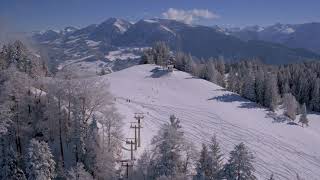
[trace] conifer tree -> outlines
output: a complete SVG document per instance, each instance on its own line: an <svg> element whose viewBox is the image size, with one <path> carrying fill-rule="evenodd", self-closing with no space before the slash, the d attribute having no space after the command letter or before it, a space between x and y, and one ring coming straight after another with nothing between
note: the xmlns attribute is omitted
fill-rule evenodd
<svg viewBox="0 0 320 180"><path fill-rule="evenodd" d="M219 74L223 74L224 76L225 72L225 68L226 70L225 65L225 63L223 57L220 57L216 62L216 69L221 73Z"/></svg>
<svg viewBox="0 0 320 180"><path fill-rule="evenodd" d="M99 148L100 142L98 132L97 120L96 120L95 116L93 116L91 124L89 125L88 134L85 140L85 165L89 171L89 172L95 176L95 170L97 170L97 149Z"/></svg>
<svg viewBox="0 0 320 180"><path fill-rule="evenodd" d="M149 175L150 168L150 164L151 158L150 153L148 151L144 151L140 157L137 161L137 165L136 168L134 172L134 179L136 179L147 180Z"/></svg>
<svg viewBox="0 0 320 180"><path fill-rule="evenodd" d="M291 120L295 120L298 106L297 102L295 98L291 93L286 93L288 94L285 94L283 98L283 102L285 110L284 114L288 116Z"/></svg>
<svg viewBox="0 0 320 180"><path fill-rule="evenodd" d="M53 159L53 155L51 153L49 146L44 142L40 142L34 139L33 138L30 142L30 146L29 146L27 155L26 160L27 165L26 170L27 175L29 180L45 180L43 179L49 180L53 179L55 176L55 163Z"/></svg>
<svg viewBox="0 0 320 180"><path fill-rule="evenodd" d="M194 70L194 64L193 59L191 55L192 54L189 54L185 56L184 59L184 66L185 72L190 73L192 73Z"/></svg>
<svg viewBox="0 0 320 180"><path fill-rule="evenodd" d="M83 164L81 163L77 163L77 165L69 170L68 173L67 180L93 180L93 178L90 173L88 173L85 169Z"/></svg>
<svg viewBox="0 0 320 180"><path fill-rule="evenodd" d="M269 75L266 80L265 83L265 89L264 100L264 104L265 106L270 108L273 112L275 110L278 104L279 98L277 82L276 76L274 75Z"/></svg>
<svg viewBox="0 0 320 180"><path fill-rule="evenodd" d="M211 140L211 141L209 145L209 154L211 162L211 168L210 179L213 180L217 180L221 179L222 175L223 167L223 155L221 152L220 147L215 135L214 135Z"/></svg>
<svg viewBox="0 0 320 180"><path fill-rule="evenodd" d="M204 79L214 83L217 83L218 77L218 72L215 67L213 63L211 62L207 62L204 67L203 70Z"/></svg>
<svg viewBox="0 0 320 180"><path fill-rule="evenodd" d="M264 105L264 103L265 95L264 97L265 91L265 79L263 70L258 70L258 73L257 71L255 78L256 76L255 83L255 88L256 100L260 105Z"/></svg>
<svg viewBox="0 0 320 180"><path fill-rule="evenodd" d="M227 164L226 164L224 169L225 177L228 180L255 180L256 178L254 174L255 168L254 170L253 162L254 158L247 148L244 143L239 143L241 144L236 145L233 151L230 152L230 157Z"/></svg>
<svg viewBox="0 0 320 180"><path fill-rule="evenodd" d="M239 92L238 88L239 90L239 81L237 76L236 71L235 71L231 68L229 71L227 81L227 89L230 91L238 93Z"/></svg>
<svg viewBox="0 0 320 180"><path fill-rule="evenodd" d="M7 147L1 147L2 151L0 159L0 179L6 180L4 179L17 180L26 180L25 174L22 169L18 166L18 161L16 153L12 148L11 146Z"/></svg>
<svg viewBox="0 0 320 180"><path fill-rule="evenodd" d="M171 176L173 177L177 175L182 173L186 173L182 167L184 162L182 158L182 153L186 151L184 151L184 142L185 144L184 134L181 129L180 120L173 115L170 115L170 123L164 124L160 129L158 133L152 140L152 145L153 145L151 165L152 170L151 174L151 178L155 179L162 176L167 176L167 177Z"/></svg>
<svg viewBox="0 0 320 180"><path fill-rule="evenodd" d="M197 167L197 175L198 179L200 177L208 180L211 175L211 171L212 167L211 162L212 164L211 159L208 150L207 146L204 144L202 144L202 150L201 148L200 158Z"/></svg>
<svg viewBox="0 0 320 180"><path fill-rule="evenodd" d="M244 80L243 84L243 88L242 95L246 98L252 101L256 101L255 86L254 82L255 80L253 75L255 75L249 71L250 72L247 72L243 79L244 79L243 82Z"/></svg>
<svg viewBox="0 0 320 180"><path fill-rule="evenodd" d="M309 123L307 116L306 104L305 103L302 105L301 114L299 121L302 125L303 128L305 124L307 127L308 125L308 121Z"/></svg>
<svg viewBox="0 0 320 180"><path fill-rule="evenodd" d="M0 99L0 138L8 132L8 128L12 122L12 113L9 108L9 103L6 101L1 101ZM1 92L1 87L0 90ZM1 77L1 73L0 75ZM1 96L1 93L0 95ZM1 100L1 97L0 98Z"/></svg>
<svg viewBox="0 0 320 180"><path fill-rule="evenodd" d="M317 78L313 84L313 85L312 89L311 94L310 109L316 111L320 112L320 78Z"/></svg>

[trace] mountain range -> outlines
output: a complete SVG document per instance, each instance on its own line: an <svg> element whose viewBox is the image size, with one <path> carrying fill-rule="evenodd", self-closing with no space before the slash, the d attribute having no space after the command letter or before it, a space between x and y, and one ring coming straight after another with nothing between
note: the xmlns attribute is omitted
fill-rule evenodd
<svg viewBox="0 0 320 180"><path fill-rule="evenodd" d="M38 32L33 34L33 39L48 48L52 66L57 66L63 62L78 62L82 59L87 62L102 61L98 67L107 67L111 70L124 68L115 64L126 64L117 60L124 60L126 57L137 60L132 63L137 64L144 48L152 46L157 41L164 41L175 51L182 51L198 58L221 57L228 61L233 61L245 59L259 59L264 62L270 64L283 64L292 63L310 60L320 59L320 42L317 35L320 30L320 23L315 23L296 25L289 25L277 24L273 26L265 27L255 26L243 28L233 28L227 29L217 26L211 27L199 25L192 25L173 20L163 19L146 19L133 23L122 19L114 18L110 18L99 24L93 24L83 28L67 27L60 31L49 30L44 32ZM111 55L115 54L122 57L118 58Z"/></svg>
<svg viewBox="0 0 320 180"><path fill-rule="evenodd" d="M264 27L258 26L254 26L246 27L242 29L237 28L224 31L234 36L246 41L251 40L259 40L277 43L279 43L292 48L304 48L312 51L319 54L320 52L320 23L291 24L282 24L278 23L271 26Z"/></svg>

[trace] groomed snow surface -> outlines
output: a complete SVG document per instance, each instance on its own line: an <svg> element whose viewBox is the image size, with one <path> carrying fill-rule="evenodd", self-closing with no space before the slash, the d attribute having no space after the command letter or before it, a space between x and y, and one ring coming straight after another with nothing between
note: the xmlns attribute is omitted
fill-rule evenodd
<svg viewBox="0 0 320 180"><path fill-rule="evenodd" d="M111 86L110 89L116 98L116 105L119 111L125 118L124 133L126 137L130 138L134 137L129 122L136 121L133 117L135 112L142 112L146 115L143 120L142 139L142 147L135 153L137 157L146 148L150 148L150 141L162 124L168 122L169 116L173 113L180 119L187 139L195 145L199 149L202 142L207 143L215 133L225 155L225 160L227 160L229 151L233 149L234 145L243 142L247 145L254 154L255 158L256 176L260 179L267 179L273 172L276 179L285 179L290 180L295 179L297 173L306 180L319 180L320 176L320 116L313 114L308 115L310 122L310 127L304 128L300 126L287 124L286 122L276 121L270 116L268 111L259 107L255 104L212 83L199 79L195 78L184 72L176 71L169 73L162 71L153 65L139 65L101 77L103 81L109 81ZM125 100L130 98L130 103Z"/></svg>

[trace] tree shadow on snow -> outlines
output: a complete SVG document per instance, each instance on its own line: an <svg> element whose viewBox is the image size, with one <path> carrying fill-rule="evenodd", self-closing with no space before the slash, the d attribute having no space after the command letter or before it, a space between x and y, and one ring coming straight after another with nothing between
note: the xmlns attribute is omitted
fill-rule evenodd
<svg viewBox="0 0 320 180"><path fill-rule="evenodd" d="M320 112L310 111L312 112L308 112L308 114L312 115L316 115L320 116Z"/></svg>
<svg viewBox="0 0 320 180"><path fill-rule="evenodd" d="M225 94L221 96L217 96L209 99L207 100L214 100L222 102L243 102L244 100L243 98L238 95L234 94Z"/></svg>
<svg viewBox="0 0 320 180"><path fill-rule="evenodd" d="M273 119L273 123L285 123L289 122L289 118L283 115L277 115L277 114L273 112L269 112L266 114L266 118L271 118Z"/></svg>
<svg viewBox="0 0 320 180"><path fill-rule="evenodd" d="M253 108L261 108L261 107L257 105L257 104L246 99L236 94L225 94L225 95L214 97L207 100L214 100L222 102L239 102L241 103L239 107L240 108L252 109Z"/></svg>
<svg viewBox="0 0 320 180"><path fill-rule="evenodd" d="M213 90L214 91L218 91L227 92L228 90L224 88L222 88Z"/></svg>
<svg viewBox="0 0 320 180"><path fill-rule="evenodd" d="M187 79L199 79L203 80L203 79L195 76L191 76L189 77L184 78Z"/></svg>
<svg viewBox="0 0 320 180"><path fill-rule="evenodd" d="M290 121L292 122L289 122L286 124L291 125L300 126L298 123L294 122Z"/></svg>
<svg viewBox="0 0 320 180"><path fill-rule="evenodd" d="M261 107L257 105L257 104L250 101L249 102L245 102L241 103L242 104L238 107L243 108L250 109L257 108L261 108Z"/></svg>
<svg viewBox="0 0 320 180"><path fill-rule="evenodd" d="M153 69L149 72L151 72L153 73L149 76L147 77L155 78L159 78L168 74L169 72L167 70L163 70L162 68L157 67Z"/></svg>
<svg viewBox="0 0 320 180"><path fill-rule="evenodd" d="M273 123L286 123L288 125L292 125L299 126L299 124L298 124L295 122L294 122L288 117L282 114L283 115L277 115L276 113L272 112L268 112L266 115L267 118L271 118L273 119Z"/></svg>

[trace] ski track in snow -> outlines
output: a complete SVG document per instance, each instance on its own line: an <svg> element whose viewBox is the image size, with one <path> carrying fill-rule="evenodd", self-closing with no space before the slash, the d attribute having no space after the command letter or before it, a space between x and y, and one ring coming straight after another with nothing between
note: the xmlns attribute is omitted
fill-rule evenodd
<svg viewBox="0 0 320 180"><path fill-rule="evenodd" d="M310 149L304 150L304 142L296 141L292 141L292 139L284 138L278 133L273 134L272 128L266 131L262 131L265 127L260 128L243 126L243 124L232 121L222 114L218 114L205 103L213 103L211 102L205 102L199 106L199 104L191 105L183 102L169 103L161 99L163 92L163 87L171 85L166 80L160 81L156 79L150 83L152 92L145 93L144 87L138 88L137 92L128 94L119 91L119 87L126 88L118 85L125 82L118 82L119 79L115 78L111 83L118 83L113 92L116 96L116 103L120 113L126 112L125 122L132 122L134 112L143 112L145 117L142 123L143 128L141 131L143 137L142 142L143 148L135 152L138 157L144 148L148 148L151 140L161 125L168 122L169 116L173 114L180 119L186 138L199 149L201 143L209 143L211 138L215 133L225 156L225 161L227 161L229 151L233 149L234 145L243 142L247 145L255 157L255 163L256 173L259 179L267 179L273 172L277 180L280 179L290 180L295 178L297 173L302 177L309 180L317 180L320 176L320 158L319 153L314 155ZM132 129L126 132L125 137L133 137ZM125 129L129 128L129 124L125 123ZM264 117L260 120L271 120ZM262 127L267 122L262 122ZM130 102L125 101L129 98ZM231 103L227 102L218 102L221 103ZM127 89L128 92L133 89ZM131 76L129 73L127 78ZM127 97L135 97L133 99Z"/></svg>
<svg viewBox="0 0 320 180"><path fill-rule="evenodd" d="M152 104L145 103L131 100L127 105L138 110L137 106L140 106L146 112L150 112L146 114L148 121L143 121L145 122L144 126L153 130L157 130L161 125L168 122L167 120L170 114L175 114L181 121L183 127L189 127L184 129L187 138L192 142L210 143L209 137L213 136L214 132L218 132L217 137L221 142L222 149L226 149L225 144L227 143L233 147L234 142L243 142L250 147L254 147L259 150L252 152L260 155L255 157L255 163L258 174L271 174L272 172L276 175L289 180L287 177L292 177L296 176L296 173L300 171L304 171L311 176L317 173L320 178L320 172L315 172L303 166L299 166L299 168L292 168L285 165L290 161L295 164L299 164L302 161L317 166L320 170L320 158L310 155L298 150L293 146L273 136L251 129L245 128L245 129L230 123L222 119L222 118L215 114L206 110L202 110L198 108L185 108ZM260 149L258 144L252 143L253 142L258 142L262 143L264 148L267 147L274 150L273 151L277 153L272 156L280 161L277 163L284 166L280 167L275 164L269 163L258 157L262 156L266 157L271 155L267 149ZM290 156L298 156L300 161L294 161ZM205 132L202 130L209 128L213 132ZM290 154L281 154L282 150L287 152ZM156 113L156 115L149 114L151 112ZM162 118L158 118L164 115L162 114L167 114ZM196 118L200 122L195 122ZM284 162L280 160L284 158ZM125 99L118 97L118 99Z"/></svg>

